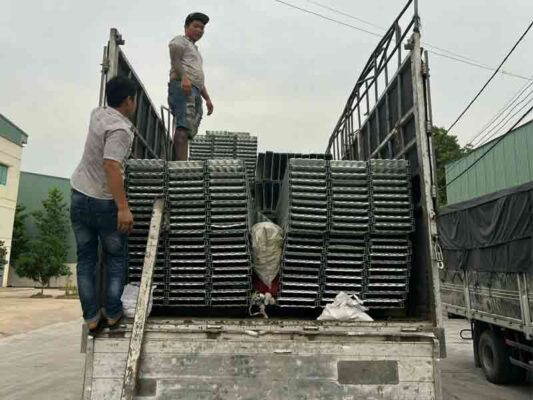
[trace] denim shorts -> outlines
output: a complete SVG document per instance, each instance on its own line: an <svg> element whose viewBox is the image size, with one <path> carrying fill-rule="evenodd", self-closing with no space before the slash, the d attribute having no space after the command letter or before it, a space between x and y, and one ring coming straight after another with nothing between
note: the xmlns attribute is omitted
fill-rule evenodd
<svg viewBox="0 0 533 400"><path fill-rule="evenodd" d="M186 129L189 133L189 139L193 139L196 135L203 115L202 100L200 90L196 87L192 85L192 92L190 95L186 95L181 88L181 81L177 80L171 80L168 85L168 102L171 112L175 119L175 124L176 128Z"/></svg>

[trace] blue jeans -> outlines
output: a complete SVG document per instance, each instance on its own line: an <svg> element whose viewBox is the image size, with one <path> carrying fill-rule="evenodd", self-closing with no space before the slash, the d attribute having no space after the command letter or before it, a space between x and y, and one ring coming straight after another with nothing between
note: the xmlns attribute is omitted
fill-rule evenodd
<svg viewBox="0 0 533 400"><path fill-rule="evenodd" d="M77 243L77 282L79 295L83 312L83 317L86 322L95 322L100 316L96 287L96 269L98 258L98 245L100 241L103 252L106 284L105 305L105 313L108 318L115 319L122 315L122 306L121 297L123 292L125 275L127 263L127 236L117 231L117 208L113 200L103 200L90 197L72 189L71 200L71 220Z"/></svg>
<svg viewBox="0 0 533 400"><path fill-rule="evenodd" d="M189 139L193 139L196 135L203 115L202 99L200 91L197 87L192 86L192 91L190 95L186 95L181 88L181 81L177 80L171 80L168 85L168 100L169 108L175 119L175 128L187 129Z"/></svg>

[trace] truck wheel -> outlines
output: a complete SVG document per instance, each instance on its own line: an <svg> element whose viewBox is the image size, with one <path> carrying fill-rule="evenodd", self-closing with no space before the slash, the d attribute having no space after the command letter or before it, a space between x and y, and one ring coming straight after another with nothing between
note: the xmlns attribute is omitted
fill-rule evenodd
<svg viewBox="0 0 533 400"><path fill-rule="evenodd" d="M524 384L526 381L528 377L528 372L526 369L513 365L512 372L512 383L517 384Z"/></svg>
<svg viewBox="0 0 533 400"><path fill-rule="evenodd" d="M496 384L507 384L513 381L513 374L516 370L510 362L509 359L509 355L503 339L499 337L491 330L486 330L481 333L478 350L481 366L485 375L487 380Z"/></svg>

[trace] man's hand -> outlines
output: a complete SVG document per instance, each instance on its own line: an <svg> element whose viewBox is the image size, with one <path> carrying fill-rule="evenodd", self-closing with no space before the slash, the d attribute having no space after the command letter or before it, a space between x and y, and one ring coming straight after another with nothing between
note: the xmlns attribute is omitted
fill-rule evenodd
<svg viewBox="0 0 533 400"><path fill-rule="evenodd" d="M192 85L187 75L183 75L181 82L181 87L183 91L187 96L191 95L192 91Z"/></svg>
<svg viewBox="0 0 533 400"><path fill-rule="evenodd" d="M129 208L127 206L126 208L120 209L118 210L117 219L117 228L121 233L128 234L128 236L131 232L133 227L133 216Z"/></svg>
<svg viewBox="0 0 533 400"><path fill-rule="evenodd" d="M212 114L214 110L214 107L212 102L210 101L212 100L207 100L206 102L207 110L208 110L207 114L208 116Z"/></svg>

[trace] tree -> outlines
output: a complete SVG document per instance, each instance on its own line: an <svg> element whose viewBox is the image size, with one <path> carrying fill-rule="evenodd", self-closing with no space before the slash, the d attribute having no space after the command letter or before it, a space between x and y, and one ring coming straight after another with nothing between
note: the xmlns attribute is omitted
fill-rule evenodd
<svg viewBox="0 0 533 400"><path fill-rule="evenodd" d="M49 189L48 197L42 203L43 209L32 213L38 232L37 237L29 242L28 250L18 258L15 269L19 276L29 278L41 284L41 294L43 294L44 287L49 285L51 278L70 275L70 269L65 265L68 248L67 236L69 227L69 223L67 209L67 205L62 194L57 188Z"/></svg>
<svg viewBox="0 0 533 400"><path fill-rule="evenodd" d="M10 257L10 264L15 265L20 255L26 253L29 248L29 238L27 234L26 225L26 220L28 215L25 211L25 206L21 205L17 205L15 214L12 238L12 241Z"/></svg>
<svg viewBox="0 0 533 400"><path fill-rule="evenodd" d="M447 204L446 189L446 178L445 167L447 163L457 160L468 154L473 149L468 145L462 148L459 143L456 136L452 135L448 135L447 131L441 127L433 127L432 133L433 137L433 145L435 153L436 163L436 169L438 193L438 202L439 206L443 206Z"/></svg>
<svg viewBox="0 0 533 400"><path fill-rule="evenodd" d="M7 263L7 248L5 247L5 243L2 241L0 241L0 271L3 271L4 268ZM1 286L1 281L0 284Z"/></svg>

